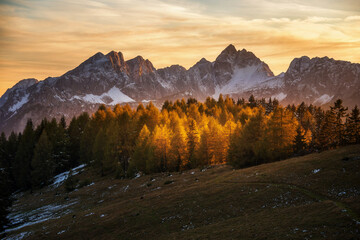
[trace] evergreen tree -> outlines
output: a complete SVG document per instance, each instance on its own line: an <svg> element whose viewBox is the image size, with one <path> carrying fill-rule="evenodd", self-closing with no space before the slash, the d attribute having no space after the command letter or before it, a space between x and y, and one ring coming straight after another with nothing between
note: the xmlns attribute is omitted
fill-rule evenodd
<svg viewBox="0 0 360 240"><path fill-rule="evenodd" d="M69 163L70 167L74 167L78 165L80 161L80 142L86 126L89 120L89 115L85 112L78 117L74 117L71 121L67 130L69 135L69 148L68 148L70 156Z"/></svg>
<svg viewBox="0 0 360 240"><path fill-rule="evenodd" d="M103 176L105 175L104 168L104 163L103 161L105 153L105 149L106 137L105 131L101 127L96 136L92 151L93 161L92 163L94 167L100 171L100 175Z"/></svg>
<svg viewBox="0 0 360 240"><path fill-rule="evenodd" d="M11 194L12 191L11 186L12 185L10 177L10 173L4 168L0 168L0 232L2 232L3 231L5 226L9 223L7 216L9 212L9 207L10 207L12 203Z"/></svg>
<svg viewBox="0 0 360 240"><path fill-rule="evenodd" d="M346 134L348 143L353 144L359 144L360 142L360 114L359 109L356 105L352 110L349 117L348 116L346 127Z"/></svg>
<svg viewBox="0 0 360 240"><path fill-rule="evenodd" d="M302 126L299 126L296 131L296 135L294 141L293 147L294 151L294 153L301 155L303 155L305 152L306 146L307 148L306 140L305 136L304 131L301 127Z"/></svg>
<svg viewBox="0 0 360 240"><path fill-rule="evenodd" d="M330 108L332 112L333 112L335 116L335 120L333 124L335 128L335 139L334 145L338 146L344 144L344 134L345 136L343 120L344 119L346 115L346 110L347 112L348 108L343 106L343 103L341 99L339 99L334 102L334 106L331 106Z"/></svg>
<svg viewBox="0 0 360 240"><path fill-rule="evenodd" d="M15 159L16 154L19 143L18 138L18 136L13 132L12 131L6 143L6 151L5 149L6 154L7 164L9 168L8 172L11 184L12 190L15 190L15 179L13 173L14 173Z"/></svg>
<svg viewBox="0 0 360 240"><path fill-rule="evenodd" d="M252 108L256 107L257 104L256 103L255 97L252 95L250 96L248 102L249 100L249 106Z"/></svg>
<svg viewBox="0 0 360 240"><path fill-rule="evenodd" d="M337 140L336 118L336 117L334 113L335 112L328 110L330 111L327 111L324 117L324 119L321 123L321 126L319 134L318 139L319 148L323 150L336 147L338 143Z"/></svg>
<svg viewBox="0 0 360 240"><path fill-rule="evenodd" d="M35 143L35 135L32 121L28 120L24 131L19 143L16 154L14 164L13 173L16 183L17 187L23 189L27 189L31 188L31 162L33 155Z"/></svg>
<svg viewBox="0 0 360 240"><path fill-rule="evenodd" d="M62 120L63 122L60 121L59 124L54 125L53 134L52 136L53 150L52 156L55 163L56 168L55 169L55 174L57 174L63 172L67 170L71 167L70 156L70 139L67 130L63 127L66 126L65 120Z"/></svg>
<svg viewBox="0 0 360 240"><path fill-rule="evenodd" d="M35 147L34 154L31 164L32 168L31 176L32 180L32 186L44 186L50 180L53 175L55 169L55 165L52 152L53 151L53 147L47 136L46 130L44 130L40 137L38 142Z"/></svg>

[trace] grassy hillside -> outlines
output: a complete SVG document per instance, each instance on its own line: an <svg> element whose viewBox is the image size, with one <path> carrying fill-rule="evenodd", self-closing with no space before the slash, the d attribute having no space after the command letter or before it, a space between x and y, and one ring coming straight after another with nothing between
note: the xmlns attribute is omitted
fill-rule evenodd
<svg viewBox="0 0 360 240"><path fill-rule="evenodd" d="M142 176L135 179L117 180L108 177L100 178L89 169L75 176L82 182L89 180L91 184L69 193L63 187L48 187L31 194L25 193L15 202L13 212L28 216L28 221L39 222L8 233L8 237L24 237L28 239L235 239L360 239L360 146L356 145L287 160L239 170L234 170L228 166L219 166L203 169L196 169L180 173L165 173Z"/></svg>

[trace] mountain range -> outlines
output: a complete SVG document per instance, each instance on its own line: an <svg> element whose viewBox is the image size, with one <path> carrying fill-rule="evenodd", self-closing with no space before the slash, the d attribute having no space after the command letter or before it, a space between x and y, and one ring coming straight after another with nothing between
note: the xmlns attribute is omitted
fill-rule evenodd
<svg viewBox="0 0 360 240"><path fill-rule="evenodd" d="M59 119L63 115L68 120L84 111L94 112L100 104L112 105L128 103L134 106L141 102L146 103L153 100L158 107L166 100L172 100L193 97L201 101L205 100L209 96L216 98L221 94L237 98L247 98L252 94L257 98L277 98L281 104L298 104L303 102L320 106L330 104L333 100L341 98L348 107L360 103L360 64L336 60L326 57L316 57L311 59L306 56L296 58L291 62L287 71L275 76L266 63L262 61L251 52L244 49L238 50L232 45L228 45L212 63L204 58L188 69L178 65L156 69L150 61L140 56L125 61L122 53L113 51L105 55L100 52L91 57L72 70L59 77L49 77L42 81L31 78L22 80L6 91L0 99L0 130L8 134L12 131L22 131L26 123L27 119L31 118L36 126L45 116L49 119L54 117Z"/></svg>

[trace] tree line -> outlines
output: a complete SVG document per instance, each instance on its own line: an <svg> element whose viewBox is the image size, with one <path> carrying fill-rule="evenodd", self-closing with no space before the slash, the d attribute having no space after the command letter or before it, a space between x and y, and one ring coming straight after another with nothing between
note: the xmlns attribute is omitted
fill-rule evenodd
<svg viewBox="0 0 360 240"><path fill-rule="evenodd" d="M360 121L359 110L356 105L349 113L339 98L328 110L304 103L282 107L277 100L255 99L252 95L248 100L242 99L236 100L220 95L218 100L209 97L202 103L193 98L187 100L165 101L161 111L150 102L147 106L140 104L133 110L129 105L110 107L103 105L91 116L86 112L72 119L68 127L63 116L60 121L43 119L40 125L36 126L29 119L23 132L18 134L12 132L7 138L3 132L0 137L0 159L1 205L0 214L5 212L10 203L8 196L18 189L24 190L37 188L47 185L56 174L66 171L82 163L92 166L101 176L112 174L118 178L133 176L137 172L148 173L166 171L179 171L209 165L226 163L238 168L279 160L316 151L334 148L343 145L360 143Z"/></svg>

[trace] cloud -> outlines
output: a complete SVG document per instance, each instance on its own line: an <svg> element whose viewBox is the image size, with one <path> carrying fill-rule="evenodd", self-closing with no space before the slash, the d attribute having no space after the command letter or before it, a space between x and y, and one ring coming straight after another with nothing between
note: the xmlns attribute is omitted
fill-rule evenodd
<svg viewBox="0 0 360 240"><path fill-rule="evenodd" d="M245 48L253 52L268 64L275 73L285 71L292 58L302 55L317 56L327 56L354 61L359 61L359 48L360 30L355 26L360 17L354 9L344 6L323 1L318 4L313 4L309 1L260 0L246 1L209 1L199 0L195 1L175 0L171 1L151 0L129 0L111 1L79 0L75 1L65 0L44 1L38 0L27 1L22 0L0 2L0 95L4 92L10 80L14 83L21 79L31 77L42 79L48 76L58 76L73 68L92 55L99 51L106 53L112 50L122 51L127 59L140 55L151 60L156 67L164 67L173 64L179 64L190 67L202 57L212 61L228 44L233 43L239 48Z"/></svg>

